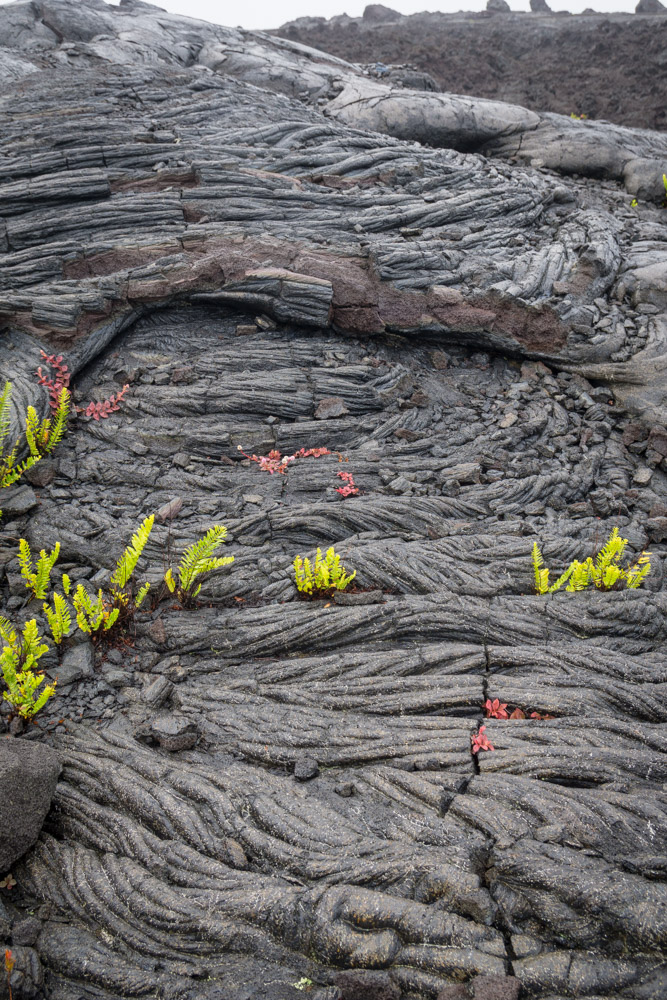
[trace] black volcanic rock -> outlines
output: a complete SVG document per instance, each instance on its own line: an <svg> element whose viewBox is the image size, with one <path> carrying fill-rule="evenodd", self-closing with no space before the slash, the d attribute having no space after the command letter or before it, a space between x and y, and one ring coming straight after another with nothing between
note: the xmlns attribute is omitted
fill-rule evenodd
<svg viewBox="0 0 667 1000"><path fill-rule="evenodd" d="M48 704L41 721L64 766L46 826L13 873L22 899L42 920L16 949L28 991L45 987L56 996L224 1000L351 993L395 997L603 997L607 1000L660 1000L664 998L667 672L664 524L667 502L667 252L661 171L667 152L665 135L420 88L402 65L362 67L279 38L192 21L138 3L52 1L1 6L0 361L14 388L9 434L18 435L27 404L48 413L48 396L34 378L41 351L63 355L79 405L131 388L106 420L74 416L47 476L0 521L0 613L24 621L23 581L13 570L18 537L37 551L61 542L60 563L74 579L102 586L145 515L158 514L138 572L152 593L125 630L93 644L93 664ZM628 560L650 545L651 575L638 590L535 593L530 551L537 541L553 574L598 550L615 526L628 541ZM211 574L192 608L159 597L165 569L214 524L225 525L232 564ZM338 598L298 594L293 561L333 546L355 583ZM473 23L504 25L516 17L481 15ZM471 750L481 724L492 749Z"/></svg>
<svg viewBox="0 0 667 1000"><path fill-rule="evenodd" d="M365 7L362 15L364 20L373 23L384 23L400 19L402 15L398 12L381 4L370 4Z"/></svg>
<svg viewBox="0 0 667 1000"><path fill-rule="evenodd" d="M57 756L49 748L17 739L0 739L0 825L2 832L0 843L0 871L4 875L10 868L36 841L51 803L61 768Z"/></svg>

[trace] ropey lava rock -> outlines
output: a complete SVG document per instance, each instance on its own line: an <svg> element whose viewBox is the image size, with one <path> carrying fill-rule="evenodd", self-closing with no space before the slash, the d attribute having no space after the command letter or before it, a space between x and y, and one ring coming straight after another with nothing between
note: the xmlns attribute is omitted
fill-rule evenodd
<svg viewBox="0 0 667 1000"><path fill-rule="evenodd" d="M32 742L10 738L0 741L0 831L0 873L3 873L35 843L49 809L61 768L57 755L48 747Z"/></svg>

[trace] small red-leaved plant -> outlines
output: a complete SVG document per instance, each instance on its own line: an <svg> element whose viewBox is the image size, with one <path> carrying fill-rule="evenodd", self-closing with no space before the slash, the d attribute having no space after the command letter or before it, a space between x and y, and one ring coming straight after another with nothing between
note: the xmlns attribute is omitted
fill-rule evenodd
<svg viewBox="0 0 667 1000"><path fill-rule="evenodd" d="M488 698L483 707L487 718L506 719L510 718L506 710L508 706L506 703L500 703L499 699L491 700Z"/></svg>
<svg viewBox="0 0 667 1000"><path fill-rule="evenodd" d="M343 480L345 484L344 486L336 488L336 492L345 498L346 497L359 494L359 490L356 486L352 473L340 471L336 475Z"/></svg>
<svg viewBox="0 0 667 1000"><path fill-rule="evenodd" d="M487 718L504 719L525 719L526 715L523 710L517 707L509 715L507 711L508 703L500 703L499 699L487 699L483 706ZM542 720L554 719L551 715L532 712L529 717L533 719Z"/></svg>
<svg viewBox="0 0 667 1000"><path fill-rule="evenodd" d="M300 458L312 457L316 458L333 453L325 447L306 449L302 448L298 451L291 455L283 456L279 450L272 450L265 456L254 454L250 455L244 452L240 445L238 449L244 457L259 464L260 469L267 472L272 475L275 473L286 474L288 465Z"/></svg>
<svg viewBox="0 0 667 1000"><path fill-rule="evenodd" d="M477 734L471 734L471 739L472 753L475 754L481 751L492 751L495 749L485 734L485 726L481 725Z"/></svg>
<svg viewBox="0 0 667 1000"><path fill-rule="evenodd" d="M46 386L49 392L49 400L51 409L55 412L58 408L61 394L63 388L69 388L71 375L67 365L63 363L63 356L48 355L42 349L40 352L44 361L52 369L53 375L45 374L40 365L36 372L39 384ZM75 412L79 415L92 418L97 421L108 417L113 412L119 410L119 405L129 388L129 384L125 384L120 391L101 402L90 402L84 407L74 406Z"/></svg>

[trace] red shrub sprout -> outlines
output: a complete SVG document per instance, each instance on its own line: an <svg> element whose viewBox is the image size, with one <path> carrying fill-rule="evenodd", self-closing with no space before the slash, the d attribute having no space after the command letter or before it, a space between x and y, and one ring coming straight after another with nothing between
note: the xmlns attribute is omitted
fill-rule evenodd
<svg viewBox="0 0 667 1000"><path fill-rule="evenodd" d="M50 407L55 412L58 408L62 388L69 388L71 376L67 365L63 363L63 356L47 355L42 349L40 352L44 361L53 370L53 375L45 374L40 365L36 372L39 384L48 387ZM90 402L84 407L74 406L75 412L80 415L92 418L97 421L108 417L113 412L120 408L118 404L122 401L130 386L126 383L120 391L101 402Z"/></svg>
<svg viewBox="0 0 667 1000"><path fill-rule="evenodd" d="M506 703L500 703L499 699L491 700L488 698L483 707L487 718L506 719L509 717L506 710L508 706Z"/></svg>
<svg viewBox="0 0 667 1000"><path fill-rule="evenodd" d="M487 699L483 706L484 711L487 718L506 719L526 719L526 714L522 709L517 707L508 715L507 710L508 706L507 703L502 703L497 699ZM551 715L547 714L543 715L537 712L531 712L529 718L539 720L547 720L555 718Z"/></svg>
<svg viewBox="0 0 667 1000"><path fill-rule="evenodd" d="M238 449L244 457L259 464L260 469L267 472L272 475L275 473L286 474L288 465L300 458L312 457L317 458L325 455L332 454L328 448L322 447L307 449L302 448L298 451L291 455L282 456L280 450L272 450L265 456L253 454L249 455L243 451L240 445Z"/></svg>
<svg viewBox="0 0 667 1000"><path fill-rule="evenodd" d="M343 480L345 484L344 486L336 488L336 492L345 498L346 497L359 494L359 490L356 486L354 479L351 473L342 471L337 473L337 476Z"/></svg>
<svg viewBox="0 0 667 1000"><path fill-rule="evenodd" d="M485 734L485 726L481 724L478 733L471 735L472 754L476 754L480 751L492 751L495 749Z"/></svg>

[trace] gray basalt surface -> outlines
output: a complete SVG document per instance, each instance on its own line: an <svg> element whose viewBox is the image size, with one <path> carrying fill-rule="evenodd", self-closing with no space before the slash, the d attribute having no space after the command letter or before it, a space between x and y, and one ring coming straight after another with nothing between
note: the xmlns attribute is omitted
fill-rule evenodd
<svg viewBox="0 0 667 1000"><path fill-rule="evenodd" d="M667 219L655 188L635 208L622 182L629 162L658 163L667 152L664 135L542 116L506 105L377 85L355 67L287 42L168 15L144 4L53 1L0 7L3 72L1 368L15 386L14 429L28 401L46 411L46 396L33 379L41 348L65 355L78 401L104 397L130 383L122 409L101 422L77 418L62 445L17 490L3 490L1 611L20 621L27 615L14 553L21 535L37 550L61 542L60 568L96 588L144 515L159 512L137 574L158 586L166 562L215 522L226 525L233 564L206 583L199 608L182 610L166 601L137 615L131 633L95 650L94 673L67 674L41 725L64 766L44 832L12 875L39 915L39 933L12 941L23 995L64 1000L125 997L359 1000L352 971L370 972L377 996L430 1000L458 982L476 998L516 997L656 1000L665 997L667 705L664 557L667 522L665 399ZM617 524L633 555L651 548L652 574L639 592L533 594L529 551L536 540L555 569L595 551ZM292 580L291 561L332 543L357 576L359 602L300 601ZM270 475L239 453L326 447L331 454L294 460L285 475ZM483 720L487 697L551 719ZM482 722L495 750L472 755L470 738ZM360 494L342 498L340 472L352 473ZM586 168L611 150L623 169Z"/></svg>

